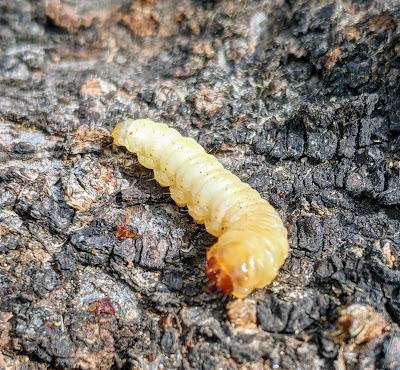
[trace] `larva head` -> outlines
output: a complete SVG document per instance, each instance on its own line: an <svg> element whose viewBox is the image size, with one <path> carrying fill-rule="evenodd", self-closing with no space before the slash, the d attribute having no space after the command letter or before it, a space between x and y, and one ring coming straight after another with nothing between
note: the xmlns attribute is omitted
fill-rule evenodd
<svg viewBox="0 0 400 370"><path fill-rule="evenodd" d="M218 259L212 256L207 262L206 271L206 275L215 286L218 289L225 295L230 295L233 291L233 284L231 278L229 274L226 270L223 264L222 265Z"/></svg>
<svg viewBox="0 0 400 370"><path fill-rule="evenodd" d="M206 274L208 277L222 293L226 295L231 294L237 298L243 298L250 294L255 288L263 288L275 278L279 269L287 255L287 240L284 245L272 245L266 235L242 230L232 230L221 235L217 243L213 245L207 253L207 261Z"/></svg>
<svg viewBox="0 0 400 370"><path fill-rule="evenodd" d="M255 287L249 279L247 265L248 255L241 253L241 248L236 245L222 245L219 240L207 253L207 258L206 275L215 286L218 289L225 295L231 294L237 298L244 298L253 291ZM232 253L229 251L235 251Z"/></svg>

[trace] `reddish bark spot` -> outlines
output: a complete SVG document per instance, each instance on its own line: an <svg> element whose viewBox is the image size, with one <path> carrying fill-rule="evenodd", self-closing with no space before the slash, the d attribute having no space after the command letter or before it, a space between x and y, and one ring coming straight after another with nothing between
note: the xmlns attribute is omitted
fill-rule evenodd
<svg viewBox="0 0 400 370"><path fill-rule="evenodd" d="M119 311L120 307L117 303L108 298L102 298L96 301L95 301L90 310L91 312L95 312L96 316L103 313L112 315Z"/></svg>
<svg viewBox="0 0 400 370"><path fill-rule="evenodd" d="M139 236L129 225L117 225L117 227L116 238L120 239L135 238Z"/></svg>
<svg viewBox="0 0 400 370"><path fill-rule="evenodd" d="M146 357L149 362L152 362L156 360L157 356L155 353L152 352L148 354L147 353Z"/></svg>
<svg viewBox="0 0 400 370"><path fill-rule="evenodd" d="M54 329L52 325L48 320L45 324L45 326L51 330L55 330Z"/></svg>

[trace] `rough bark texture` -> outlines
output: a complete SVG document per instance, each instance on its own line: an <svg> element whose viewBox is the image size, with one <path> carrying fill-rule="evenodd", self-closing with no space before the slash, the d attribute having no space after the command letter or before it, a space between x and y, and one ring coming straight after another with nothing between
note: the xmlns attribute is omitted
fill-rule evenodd
<svg viewBox="0 0 400 370"><path fill-rule="evenodd" d="M398 369L400 365L400 21L399 0L276 0L254 1L225 0L57 1L0 0L0 368L48 369L57 368L106 369L110 368L293 369ZM291 253L275 283L240 302L204 291L205 250L215 241L200 226L193 223L185 210L177 208L166 193L138 163L135 156L113 147L108 133L121 119L145 117L171 124L183 134L194 137L243 180L251 184L277 208L289 229Z"/></svg>

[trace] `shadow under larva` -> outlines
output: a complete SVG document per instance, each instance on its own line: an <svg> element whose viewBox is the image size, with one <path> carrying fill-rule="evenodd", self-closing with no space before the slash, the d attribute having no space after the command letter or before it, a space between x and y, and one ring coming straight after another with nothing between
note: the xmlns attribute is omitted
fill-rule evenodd
<svg viewBox="0 0 400 370"><path fill-rule="evenodd" d="M214 156L207 154L203 147L191 138L184 137L175 130L162 123L157 123L147 119L128 120L118 124L112 133L116 145L125 146L129 151L137 154L139 162L144 166L153 170L156 181L162 186L170 188L171 196L178 206L186 207L196 223L204 224L208 232L219 239L207 252L207 260L206 273L211 282L226 295L231 294L239 299L245 297L257 288L263 288L274 279L288 254L287 230L279 216L269 202L261 198L259 193L222 166Z"/></svg>

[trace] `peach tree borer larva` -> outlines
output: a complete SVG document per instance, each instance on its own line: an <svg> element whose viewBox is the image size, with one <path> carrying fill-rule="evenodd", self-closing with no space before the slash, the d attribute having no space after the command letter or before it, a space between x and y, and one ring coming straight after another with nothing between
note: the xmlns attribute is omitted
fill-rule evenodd
<svg viewBox="0 0 400 370"><path fill-rule="evenodd" d="M155 179L161 186L170 187L171 197L181 207L187 206L189 213L197 223L205 225L207 231L219 239L208 251L206 273L210 280L226 295L231 294L238 298L244 298L256 288L263 288L275 278L288 253L287 232L280 217L268 201L261 198L259 193L222 166L214 156L208 154L194 139L183 137L175 130L162 123L157 123L147 119L128 120L118 124L112 132L115 145L126 146L128 151L136 153L139 161L142 165L153 170Z"/></svg>

